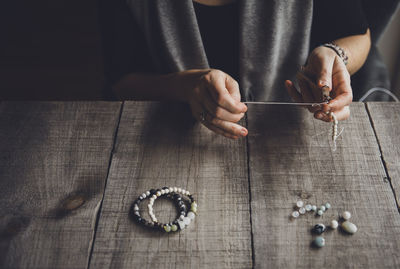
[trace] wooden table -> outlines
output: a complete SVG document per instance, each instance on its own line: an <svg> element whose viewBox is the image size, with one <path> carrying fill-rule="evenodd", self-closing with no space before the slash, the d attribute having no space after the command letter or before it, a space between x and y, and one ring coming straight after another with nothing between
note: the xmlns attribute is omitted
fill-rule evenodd
<svg viewBox="0 0 400 269"><path fill-rule="evenodd" d="M247 117L241 122L249 128L249 138L232 141L218 136L193 121L186 106L168 103L127 102L51 102L37 103L0 102L0 268L368 268L400 268L400 222L398 193L400 189L400 103L356 103L352 105L352 117L338 126L345 128L335 152L331 150L330 132L331 125L313 119L307 111L296 107L249 105ZM191 191L198 202L199 212L193 224L183 231L169 234L150 231L132 221L128 211L133 201L146 189L164 186L178 186ZM311 226L321 222L327 224L343 210L352 212L352 221L360 228L356 234L349 236L338 230L325 232L326 246L317 250L309 245L315 236L310 232ZM295 220L289 218L295 202L299 199L318 205L329 201L333 206L320 219L309 213ZM166 200L154 205L160 220L173 219L176 214L171 203Z"/></svg>

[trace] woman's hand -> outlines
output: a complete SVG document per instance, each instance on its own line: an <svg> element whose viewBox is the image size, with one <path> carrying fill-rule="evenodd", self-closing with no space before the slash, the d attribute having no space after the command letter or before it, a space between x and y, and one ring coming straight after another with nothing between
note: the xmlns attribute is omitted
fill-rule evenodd
<svg viewBox="0 0 400 269"><path fill-rule="evenodd" d="M219 70L211 69L209 70L189 70L178 73L184 83L182 89L183 99L190 105L193 116L209 129L223 136L233 139L246 136L248 133L247 129L236 123L244 116L244 114L247 110L247 106L239 101L241 98L238 83L231 77L227 74Z"/></svg>
<svg viewBox="0 0 400 269"><path fill-rule="evenodd" d="M296 102L322 102L324 99L324 95L328 95L332 100L327 104L308 108L314 115L315 118L328 122L333 119L326 112L334 112L338 120L346 120L350 115L350 111L349 106L352 101L352 89L350 83L350 75L345 65L342 60L332 49L320 46L313 50L308 59L307 64L302 71L299 72L297 76L300 92L296 89L292 81L288 80L285 83L289 93Z"/></svg>

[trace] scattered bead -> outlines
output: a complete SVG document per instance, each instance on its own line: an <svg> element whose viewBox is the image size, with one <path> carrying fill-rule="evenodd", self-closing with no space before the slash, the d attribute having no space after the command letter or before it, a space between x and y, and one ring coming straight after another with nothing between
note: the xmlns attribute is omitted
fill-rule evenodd
<svg viewBox="0 0 400 269"><path fill-rule="evenodd" d="M318 210L317 213L317 215L322 216L324 212L322 210Z"/></svg>
<svg viewBox="0 0 400 269"><path fill-rule="evenodd" d="M320 248L324 246L325 246L325 239L323 237L319 236L315 238L313 242L315 246Z"/></svg>
<svg viewBox="0 0 400 269"><path fill-rule="evenodd" d="M320 211L321 209L324 213L326 210L326 208L323 204L320 208Z"/></svg>
<svg viewBox="0 0 400 269"><path fill-rule="evenodd" d="M344 211L341 216L343 216L341 217L345 220L349 220L351 217L351 213L348 211Z"/></svg>
<svg viewBox="0 0 400 269"><path fill-rule="evenodd" d="M303 206L302 208L299 209L299 213L301 214L305 214L306 210Z"/></svg>
<svg viewBox="0 0 400 269"><path fill-rule="evenodd" d="M331 208L331 204L330 203L326 203L325 205L326 209L330 209Z"/></svg>
<svg viewBox="0 0 400 269"><path fill-rule="evenodd" d="M341 225L342 229L346 232L350 234L352 234L356 233L358 229L357 230L357 226L349 221L345 220L347 221L344 221Z"/></svg>
<svg viewBox="0 0 400 269"><path fill-rule="evenodd" d="M311 210L313 211L317 211L317 206L316 205L312 205Z"/></svg>
<svg viewBox="0 0 400 269"><path fill-rule="evenodd" d="M310 204L308 204L305 206L305 210L308 212L311 211L312 207Z"/></svg>
<svg viewBox="0 0 400 269"><path fill-rule="evenodd" d="M330 226L332 229L337 229L339 224L338 223L336 220L332 220Z"/></svg>
<svg viewBox="0 0 400 269"><path fill-rule="evenodd" d="M300 214L298 211L293 211L295 212L292 212L291 216L294 218L298 218Z"/></svg>
<svg viewBox="0 0 400 269"><path fill-rule="evenodd" d="M326 231L326 226L323 224L316 224L313 228L313 230L312 230L314 233L321 234Z"/></svg>
<svg viewBox="0 0 400 269"><path fill-rule="evenodd" d="M296 206L299 208L303 207L304 203L304 202L300 200L296 202Z"/></svg>

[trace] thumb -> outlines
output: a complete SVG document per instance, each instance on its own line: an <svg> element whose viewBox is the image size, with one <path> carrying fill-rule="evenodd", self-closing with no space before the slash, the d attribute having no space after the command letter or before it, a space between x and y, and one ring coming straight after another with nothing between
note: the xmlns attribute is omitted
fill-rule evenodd
<svg viewBox="0 0 400 269"><path fill-rule="evenodd" d="M228 75L226 77L226 82L225 84L226 88L232 97L236 102L240 102L241 98L240 89L239 91L239 86L238 82Z"/></svg>
<svg viewBox="0 0 400 269"><path fill-rule="evenodd" d="M325 100L327 96L328 98L330 93L332 89L332 71L334 62L334 58L325 58L325 59L322 63L321 68L317 74L317 81L318 89L319 87L322 91L322 96Z"/></svg>

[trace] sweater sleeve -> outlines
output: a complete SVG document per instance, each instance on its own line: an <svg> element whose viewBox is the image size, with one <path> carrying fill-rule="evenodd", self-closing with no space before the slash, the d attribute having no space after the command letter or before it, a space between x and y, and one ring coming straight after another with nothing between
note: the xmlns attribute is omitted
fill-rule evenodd
<svg viewBox="0 0 400 269"><path fill-rule="evenodd" d="M363 10L361 0L334 0L336 1L328 0L314 0L313 17L311 33L311 48L313 48L324 43L330 42L336 39L352 35L365 34L368 28L367 20Z"/></svg>
<svg viewBox="0 0 400 269"><path fill-rule="evenodd" d="M100 8L101 26L103 42L104 68L106 78L110 85L112 85L119 81L122 77L130 73L139 72L151 72L152 68L151 61L143 33L134 19L125 1L123 0L100 0Z"/></svg>

